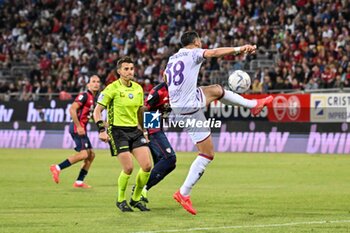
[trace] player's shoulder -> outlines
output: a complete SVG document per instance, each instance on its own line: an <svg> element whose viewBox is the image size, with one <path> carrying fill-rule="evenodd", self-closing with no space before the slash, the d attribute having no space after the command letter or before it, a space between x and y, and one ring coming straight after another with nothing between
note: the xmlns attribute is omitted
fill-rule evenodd
<svg viewBox="0 0 350 233"><path fill-rule="evenodd" d="M86 91L84 92L80 92L77 96L75 100L78 101L83 101L87 99L88 97L88 92Z"/></svg>
<svg viewBox="0 0 350 233"><path fill-rule="evenodd" d="M154 91L158 91L163 89L167 89L167 84L164 82L162 82L160 83L154 87L153 88Z"/></svg>
<svg viewBox="0 0 350 233"><path fill-rule="evenodd" d="M132 85L134 88L134 89L139 90L139 89L143 90L142 86L138 83L134 81L131 81Z"/></svg>
<svg viewBox="0 0 350 233"><path fill-rule="evenodd" d="M192 53L200 51L202 51L205 49L201 48L182 48L177 52L180 53L182 52L187 53Z"/></svg>
<svg viewBox="0 0 350 233"><path fill-rule="evenodd" d="M180 60L186 59L190 59L198 57L203 56L205 49L199 48L181 48L179 51L169 58L169 60L178 59L182 59Z"/></svg>
<svg viewBox="0 0 350 233"><path fill-rule="evenodd" d="M107 87L114 88L116 88L122 85L122 84L118 78L117 80L116 80L108 85Z"/></svg>
<svg viewBox="0 0 350 233"><path fill-rule="evenodd" d="M199 48L194 48L190 50L192 51L191 52L196 54L201 53L205 53L203 52L207 49Z"/></svg>
<svg viewBox="0 0 350 233"><path fill-rule="evenodd" d="M88 93L86 92L80 92L75 98L73 102L78 104L80 107L87 104L89 102L88 100L90 99Z"/></svg>
<svg viewBox="0 0 350 233"><path fill-rule="evenodd" d="M107 85L102 92L112 92L120 87L120 82L117 80Z"/></svg>

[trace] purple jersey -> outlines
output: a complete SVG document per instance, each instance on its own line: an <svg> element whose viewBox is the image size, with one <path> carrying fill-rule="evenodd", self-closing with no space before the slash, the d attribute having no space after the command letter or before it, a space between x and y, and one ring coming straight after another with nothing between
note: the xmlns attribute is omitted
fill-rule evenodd
<svg viewBox="0 0 350 233"><path fill-rule="evenodd" d="M204 60L204 54L205 50L198 48L194 49L190 49L182 48L175 54L169 58L166 68L165 73L167 81L170 100L170 104L175 113L179 113L181 114L191 112L200 108L201 105L198 99L197 90L197 82L200 69L201 65Z"/></svg>

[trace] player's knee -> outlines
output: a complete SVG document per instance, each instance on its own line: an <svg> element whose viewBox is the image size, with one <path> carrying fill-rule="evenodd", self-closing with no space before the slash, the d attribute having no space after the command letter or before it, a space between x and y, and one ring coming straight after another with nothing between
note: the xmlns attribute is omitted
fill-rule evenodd
<svg viewBox="0 0 350 233"><path fill-rule="evenodd" d="M216 87L214 89L215 97L218 98L222 97L224 93L223 93L224 91L222 87L223 86L218 85L220 84L216 84L212 86Z"/></svg>
<svg viewBox="0 0 350 233"><path fill-rule="evenodd" d="M148 164L147 164L143 170L146 172L150 172L152 168L152 164L150 163Z"/></svg>
<svg viewBox="0 0 350 233"><path fill-rule="evenodd" d="M201 154L206 155L204 156L212 159L210 160L214 159L215 152L214 151L214 150L206 150L208 151L204 151L199 154Z"/></svg>
<svg viewBox="0 0 350 233"><path fill-rule="evenodd" d="M133 170L133 166L123 166L123 170L125 174L130 175L132 174Z"/></svg>
<svg viewBox="0 0 350 233"><path fill-rule="evenodd" d="M151 171L152 167L152 165L151 161L146 161L148 162L145 162L141 165L140 165L143 171L147 172Z"/></svg>
<svg viewBox="0 0 350 233"><path fill-rule="evenodd" d="M81 152L80 150L80 155L82 160L84 160L88 158L89 157L89 153L88 150L82 150Z"/></svg>

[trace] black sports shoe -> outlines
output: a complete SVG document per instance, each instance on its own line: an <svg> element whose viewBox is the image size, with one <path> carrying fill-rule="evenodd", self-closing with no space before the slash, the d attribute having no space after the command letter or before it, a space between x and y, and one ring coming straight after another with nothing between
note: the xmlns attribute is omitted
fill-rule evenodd
<svg viewBox="0 0 350 233"><path fill-rule="evenodd" d="M133 209L127 204L126 200L125 200L121 202L117 202L116 205L122 212L133 212Z"/></svg>
<svg viewBox="0 0 350 233"><path fill-rule="evenodd" d="M146 203L149 203L149 201L147 197L145 197L141 194L140 202L141 201L142 201Z"/></svg>
<svg viewBox="0 0 350 233"><path fill-rule="evenodd" d="M141 192L141 196L140 201L147 203L149 203L149 201L147 197L145 197ZM131 195L132 197L135 190L136 185L133 185L132 188L131 193Z"/></svg>
<svg viewBox="0 0 350 233"><path fill-rule="evenodd" d="M141 211L150 211L150 209L148 209L144 204L143 205L141 201L135 201L132 199L131 198L130 202L129 202L132 207L137 208Z"/></svg>

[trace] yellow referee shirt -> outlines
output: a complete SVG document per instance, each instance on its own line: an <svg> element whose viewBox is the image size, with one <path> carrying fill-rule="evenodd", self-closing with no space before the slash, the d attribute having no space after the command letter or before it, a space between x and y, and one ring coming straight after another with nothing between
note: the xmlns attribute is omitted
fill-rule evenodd
<svg viewBox="0 0 350 233"><path fill-rule="evenodd" d="M131 85L128 87L122 84L121 80L119 79L108 85L100 94L97 103L107 108L108 113L107 120L109 124L115 126L134 127L138 125L138 109L143 106L144 96L143 89L138 83L131 81Z"/></svg>

